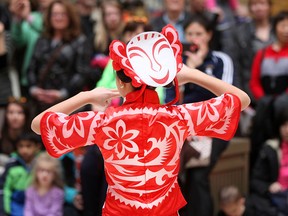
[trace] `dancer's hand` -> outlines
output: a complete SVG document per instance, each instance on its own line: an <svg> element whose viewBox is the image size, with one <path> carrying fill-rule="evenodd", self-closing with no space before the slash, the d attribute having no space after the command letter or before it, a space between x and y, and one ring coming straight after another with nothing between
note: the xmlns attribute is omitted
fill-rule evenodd
<svg viewBox="0 0 288 216"><path fill-rule="evenodd" d="M74 96L55 105L44 111L38 115L33 119L31 127L35 133L40 134L40 123L41 119L46 112L60 112L68 115L75 111L76 110L88 104L96 105L98 109L98 110L106 108L112 98L120 96L119 92L117 90L113 90L102 88L96 88L92 90L91 91L81 92Z"/></svg>
<svg viewBox="0 0 288 216"><path fill-rule="evenodd" d="M119 97L120 95L118 90L116 89L108 89L100 87L99 87L90 91L91 96L91 105L92 105L94 110L101 111L103 111L109 106L112 99L112 98Z"/></svg>

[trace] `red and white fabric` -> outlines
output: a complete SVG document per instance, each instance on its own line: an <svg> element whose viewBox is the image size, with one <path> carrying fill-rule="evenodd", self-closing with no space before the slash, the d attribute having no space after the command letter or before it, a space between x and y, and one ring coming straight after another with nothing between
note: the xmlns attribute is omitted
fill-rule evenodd
<svg viewBox="0 0 288 216"><path fill-rule="evenodd" d="M50 155L58 157L76 148L83 146L97 144L101 150L105 163L106 176L108 183L107 196L102 215L126 215L153 215L162 216L177 215L177 211L186 203L181 193L177 180L179 168L179 154L185 139L189 136L208 136L228 140L232 138L237 128L238 124L241 106L239 99L231 94L226 94L210 100L196 103L173 106L160 105L158 96L155 91L147 89L139 98L137 92L129 93L123 106L109 108L104 112L95 112L91 111L74 114L70 116L60 113L47 112L41 120L41 135L46 148Z"/></svg>

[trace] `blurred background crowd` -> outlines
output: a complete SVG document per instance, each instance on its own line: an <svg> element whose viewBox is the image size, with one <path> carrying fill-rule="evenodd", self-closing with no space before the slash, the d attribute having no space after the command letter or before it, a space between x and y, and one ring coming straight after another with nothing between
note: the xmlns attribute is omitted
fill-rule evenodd
<svg viewBox="0 0 288 216"><path fill-rule="evenodd" d="M249 94L252 100L251 106L242 113L236 136L246 138L250 143L248 192L244 194L234 185L225 185L219 192L219 206L214 205L211 193L209 177L219 158L229 145L227 141L205 137L194 137L185 141L181 154L181 165L179 180L187 205L178 213L182 216L212 216L217 208L217 215L236 216L244 215L275 216L288 215L288 18L288 1L272 0L101 0L1 0L0 5L0 216L10 215L40 216L44 215L59 216L99 216L105 199L107 184L105 178L104 164L101 153L96 145L82 148L69 153L58 159L51 158L45 151L40 137L31 132L30 127L31 119L47 108L82 91L90 90L98 86L109 88L116 88L114 73L109 55L109 43L116 38L127 43L133 36L144 31L160 31L166 24L172 24L177 30L183 46L183 62L189 66L239 87ZM194 84L181 85L179 104L201 101L215 97L212 93ZM173 87L157 89L162 104L167 103L175 98ZM111 101L111 106L118 106L123 102L122 97ZM93 110L93 107L87 106L80 110Z"/></svg>

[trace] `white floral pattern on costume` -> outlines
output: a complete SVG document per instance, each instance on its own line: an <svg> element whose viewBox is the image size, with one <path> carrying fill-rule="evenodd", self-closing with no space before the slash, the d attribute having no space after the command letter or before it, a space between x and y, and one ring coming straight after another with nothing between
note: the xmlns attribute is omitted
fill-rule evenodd
<svg viewBox="0 0 288 216"><path fill-rule="evenodd" d="M137 130L126 130L126 125L124 121L123 120L119 120L116 124L116 130L115 130L111 127L103 127L103 131L107 136L108 137L105 141L103 145L104 148L108 150L115 148L115 152L116 152L119 159L122 159L124 155L128 155L124 152L126 152L126 150L130 152L138 152L139 150L138 145L133 141L134 137L135 139L139 133L139 131Z"/></svg>
<svg viewBox="0 0 288 216"><path fill-rule="evenodd" d="M67 122L67 116L65 115L60 115L59 120L61 122L63 122L63 134L65 138L68 138L72 136L72 134L76 132L79 136L84 137L85 132L84 128L83 121L88 120L94 118L95 115L91 112L87 112L85 113L79 113L79 115L75 115L70 117Z"/></svg>
<svg viewBox="0 0 288 216"><path fill-rule="evenodd" d="M137 105L115 108L114 112L86 112L69 116L57 113L49 113L45 114L42 121L41 132L44 144L50 154L57 157L75 148L95 143L100 147L105 163L106 174L108 181L108 190L106 204L108 212L113 212L112 207L118 213L119 209L125 209L120 215L132 214L143 210L142 215L152 211L154 215L163 215L163 209L171 205L171 212L176 212L185 202L181 195L177 181L180 160L179 156L182 145L187 136L208 136L227 140L232 138L236 130L239 118L241 105L238 98L230 94L226 94L210 100L197 103L174 106L149 105L142 107Z"/></svg>

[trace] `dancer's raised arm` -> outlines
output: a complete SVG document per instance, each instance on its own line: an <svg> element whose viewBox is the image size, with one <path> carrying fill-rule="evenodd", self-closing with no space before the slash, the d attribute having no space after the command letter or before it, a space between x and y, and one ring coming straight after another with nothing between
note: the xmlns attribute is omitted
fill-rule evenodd
<svg viewBox="0 0 288 216"><path fill-rule="evenodd" d="M213 93L217 96L218 96L225 93L230 93L235 95L240 99L241 103L241 110L243 110L247 107L248 107L250 103L250 99L248 95L245 92L238 88L221 80L208 75L196 69L194 69L190 68L185 65L184 64L181 70L177 75L179 85L182 85L186 83L194 83L207 89Z"/></svg>
<svg viewBox="0 0 288 216"><path fill-rule="evenodd" d="M68 115L72 113L74 111L88 104L92 104L99 110L105 109L110 102L111 98L120 96L118 90L112 90L98 87L90 91L81 92L74 96L51 107L41 113L34 118L32 122L31 127L34 132L38 134L40 134L40 122L43 116L46 112L60 112Z"/></svg>

